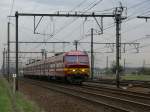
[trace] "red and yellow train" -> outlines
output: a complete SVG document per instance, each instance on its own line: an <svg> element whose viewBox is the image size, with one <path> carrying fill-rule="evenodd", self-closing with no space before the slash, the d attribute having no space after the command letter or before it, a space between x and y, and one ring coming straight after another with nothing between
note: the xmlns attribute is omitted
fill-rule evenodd
<svg viewBox="0 0 150 112"><path fill-rule="evenodd" d="M34 61L36 62L26 65L26 66L23 71L24 75L24 76L33 77L38 77L55 78L62 78L72 83L81 83L89 77L89 72L90 67L89 62L89 58L87 53L83 51L70 51L68 52L56 55L52 57L50 57L44 60Z"/></svg>

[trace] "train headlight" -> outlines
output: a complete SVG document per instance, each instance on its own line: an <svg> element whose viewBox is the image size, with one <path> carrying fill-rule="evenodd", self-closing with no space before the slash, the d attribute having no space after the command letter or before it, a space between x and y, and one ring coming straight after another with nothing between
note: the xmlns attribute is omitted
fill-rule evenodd
<svg viewBox="0 0 150 112"><path fill-rule="evenodd" d="M80 70L83 72L85 72L85 69Z"/></svg>
<svg viewBox="0 0 150 112"><path fill-rule="evenodd" d="M77 70L74 69L71 71L75 72Z"/></svg>

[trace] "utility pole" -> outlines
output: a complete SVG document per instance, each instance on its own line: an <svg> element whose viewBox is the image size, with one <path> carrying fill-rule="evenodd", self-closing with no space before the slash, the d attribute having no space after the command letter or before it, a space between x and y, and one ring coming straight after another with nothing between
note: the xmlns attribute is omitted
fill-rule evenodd
<svg viewBox="0 0 150 112"><path fill-rule="evenodd" d="M15 88L17 92L18 90L18 75L19 77L18 72L19 74L18 69L18 12L15 13L16 21L16 75Z"/></svg>
<svg viewBox="0 0 150 112"><path fill-rule="evenodd" d="M126 59L124 57L124 71L125 73L126 65Z"/></svg>
<svg viewBox="0 0 150 112"><path fill-rule="evenodd" d="M106 70L108 70L108 55L106 58Z"/></svg>
<svg viewBox="0 0 150 112"><path fill-rule="evenodd" d="M45 58L45 49L41 49L42 57L43 61Z"/></svg>
<svg viewBox="0 0 150 112"><path fill-rule="evenodd" d="M78 50L78 40L75 40L74 43L76 51Z"/></svg>
<svg viewBox="0 0 150 112"><path fill-rule="evenodd" d="M5 49L4 47L3 56L3 75L5 75Z"/></svg>
<svg viewBox="0 0 150 112"><path fill-rule="evenodd" d="M93 72L94 70L93 71L94 67L94 61L93 48L93 28L91 28L91 79L93 79Z"/></svg>
<svg viewBox="0 0 150 112"><path fill-rule="evenodd" d="M45 49L45 59L47 59L47 51Z"/></svg>
<svg viewBox="0 0 150 112"><path fill-rule="evenodd" d="M116 81L117 87L118 89L120 84L119 73L119 60L120 56L119 58L120 51L119 53L120 49L120 24L121 20L120 22L121 17L120 19L120 14L116 14Z"/></svg>
<svg viewBox="0 0 150 112"><path fill-rule="evenodd" d="M145 65L145 60L143 60L143 68L144 70L146 63Z"/></svg>
<svg viewBox="0 0 150 112"><path fill-rule="evenodd" d="M117 8L116 8L115 14L116 26L116 85L118 89L120 85L120 75L119 71L120 65L120 49L121 45L120 41L121 37L121 32L120 34L121 26L122 16L123 8L121 7Z"/></svg>
<svg viewBox="0 0 150 112"><path fill-rule="evenodd" d="M47 59L47 53L45 49L41 49L42 57L42 59Z"/></svg>
<svg viewBox="0 0 150 112"><path fill-rule="evenodd" d="M8 52L6 53L8 53L7 62L7 69L8 81L10 80L10 68L9 64L10 66L9 59L10 61L9 57L10 59L10 53L9 55L10 49L10 42L9 44L10 40L10 22L8 22L8 30L7 28L8 32L6 33L8 33L7 37L8 35L8 44L7 42L8 46L8 49L7 47Z"/></svg>

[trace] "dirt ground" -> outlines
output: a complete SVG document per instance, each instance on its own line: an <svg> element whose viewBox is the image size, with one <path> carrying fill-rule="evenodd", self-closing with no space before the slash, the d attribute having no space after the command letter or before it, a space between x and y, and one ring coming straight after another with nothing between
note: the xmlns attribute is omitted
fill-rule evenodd
<svg viewBox="0 0 150 112"><path fill-rule="evenodd" d="M30 100L37 103L36 104L40 107L41 112L109 112L109 110L105 107L101 106L101 107L95 104L92 104L74 97L68 96L65 95L60 93L45 89L42 88L34 85L26 84L28 83L19 82L19 91L20 91Z"/></svg>
<svg viewBox="0 0 150 112"><path fill-rule="evenodd" d="M115 112L115 110L113 111L109 109L108 108L101 105L93 104L90 103L80 99L70 96L50 90L46 89L43 88L38 86L29 84L24 82L19 81L19 91L21 91L26 97L28 99L32 101L38 105L41 111L42 112ZM127 89L131 91L149 93L150 91L150 89L143 88L137 87L129 87L125 89Z"/></svg>
<svg viewBox="0 0 150 112"><path fill-rule="evenodd" d="M127 87L129 88L127 90L135 92L143 93L150 94L150 88L144 88L142 87L135 86L131 87Z"/></svg>

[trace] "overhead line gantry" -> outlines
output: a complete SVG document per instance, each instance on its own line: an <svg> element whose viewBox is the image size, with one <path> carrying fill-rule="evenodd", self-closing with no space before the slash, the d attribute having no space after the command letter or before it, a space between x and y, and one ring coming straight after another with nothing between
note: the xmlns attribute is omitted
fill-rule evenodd
<svg viewBox="0 0 150 112"><path fill-rule="evenodd" d="M20 13L16 12L15 14L16 22L16 77L17 75L16 80L16 90L18 90L18 72L19 74L18 69L18 42L19 42L18 39L18 18L21 16L30 16L34 17L34 21L35 19L35 17L39 17L43 18L44 16L55 17L87 17L85 18L90 17L95 17L93 18L99 17L103 18L106 17L110 17L108 18L112 17L112 18L114 17L115 18L116 26L116 63L117 67L116 71L117 79L116 78L117 87L119 87L119 54L120 50L119 52L120 46L120 25L122 20L125 19L126 19L126 17L122 17L122 13L124 8L121 6L122 7L117 7L114 14L99 14L92 12L94 13L88 14L80 14L76 12L74 14L70 13L65 14L61 14L58 12L55 14L48 14L32 13ZM35 20L34 23L34 33L38 25L35 24ZM93 49L92 47L91 51ZM101 23L103 23L102 21ZM92 53L91 55L93 55ZM39 25L39 22L38 23Z"/></svg>

